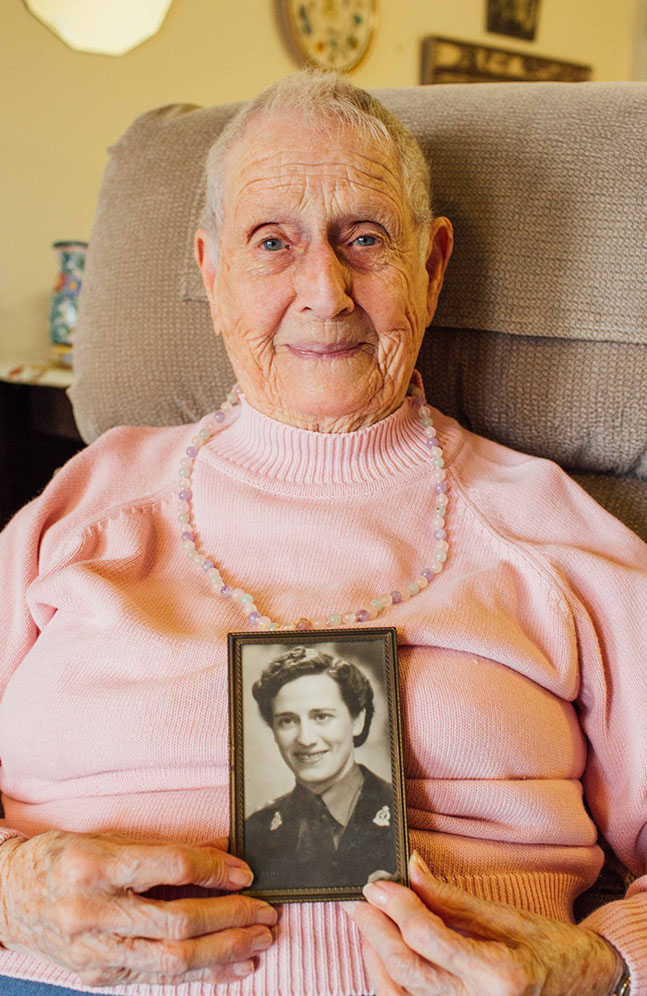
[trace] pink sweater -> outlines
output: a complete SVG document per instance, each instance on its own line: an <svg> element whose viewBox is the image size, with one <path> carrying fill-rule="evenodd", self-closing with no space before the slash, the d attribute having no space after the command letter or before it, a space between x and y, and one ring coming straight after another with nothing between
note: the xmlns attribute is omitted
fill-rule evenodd
<svg viewBox="0 0 647 996"><path fill-rule="evenodd" d="M444 571L418 597L390 609L378 622L398 629L404 718L408 815L411 841L436 873L483 897L569 920L574 898L594 881L602 864L594 826L583 804L582 786L596 823L634 874L645 875L647 802L647 546L594 503L556 466L474 436L438 413L437 422L448 469L450 555ZM240 607L215 595L180 547L176 522L176 472L193 427L114 429L66 465L41 497L18 514L1 538L0 775L8 828L30 835L52 828L125 833L145 838L205 841L228 833L227 633L246 625ZM409 581L430 559L430 457L409 400L398 412L368 429L337 437L294 429L261 416L248 406L199 453L193 484L196 525L202 545L232 583L254 594L259 608L277 620L312 617L365 605L370 597ZM275 944L252 977L227 989L227 996L347 996L369 992L356 932L340 904L297 904L284 908ZM647 878L638 878L624 899L591 915L586 924L609 938L630 962L634 996L647 996ZM84 989L73 976L16 952L1 950L0 973ZM213 987L197 983L178 987L113 986L114 993L213 996Z"/></svg>

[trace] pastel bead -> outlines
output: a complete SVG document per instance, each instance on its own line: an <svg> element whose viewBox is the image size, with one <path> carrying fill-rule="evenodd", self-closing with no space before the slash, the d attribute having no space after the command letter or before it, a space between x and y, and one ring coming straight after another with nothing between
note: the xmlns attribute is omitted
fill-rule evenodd
<svg viewBox="0 0 647 996"><path fill-rule="evenodd" d="M244 593L239 600L242 605L248 604L253 602L253 596L248 593Z"/></svg>
<svg viewBox="0 0 647 996"><path fill-rule="evenodd" d="M200 555L198 551L194 548L187 551L188 557L193 561L200 561Z"/></svg>
<svg viewBox="0 0 647 996"><path fill-rule="evenodd" d="M355 620L355 613L346 613L342 615L342 621L344 625L351 625Z"/></svg>
<svg viewBox="0 0 647 996"><path fill-rule="evenodd" d="M419 407L419 414L423 417L431 417L432 413L431 407L425 404Z"/></svg>
<svg viewBox="0 0 647 996"><path fill-rule="evenodd" d="M402 596L400 590L392 590L390 593L392 601L392 604L397 605L402 601Z"/></svg>
<svg viewBox="0 0 647 996"><path fill-rule="evenodd" d="M183 541L183 546L188 550L195 550L195 544L193 538L193 534L189 533L182 533L186 537Z"/></svg>
<svg viewBox="0 0 647 996"><path fill-rule="evenodd" d="M428 580L425 576L421 574L416 576L414 580L417 585L418 585L419 591L424 590L428 585Z"/></svg>
<svg viewBox="0 0 647 996"><path fill-rule="evenodd" d="M427 581L431 580L433 576L433 573L431 569L427 567L426 567L422 569L421 574Z"/></svg>
<svg viewBox="0 0 647 996"><path fill-rule="evenodd" d="M431 451L439 449L439 440L434 434L426 439L426 445Z"/></svg>
<svg viewBox="0 0 647 996"><path fill-rule="evenodd" d="M434 560L443 563L447 560L447 554L443 551L439 551L434 554Z"/></svg>
<svg viewBox="0 0 647 996"><path fill-rule="evenodd" d="M247 603L242 606L244 612L247 616L249 618L254 612L258 611L256 605L252 602ZM260 611L259 613L258 613L260 618Z"/></svg>
<svg viewBox="0 0 647 996"><path fill-rule="evenodd" d="M184 466L179 469L179 477L182 484L184 483L184 479L190 477L190 470Z"/></svg>
<svg viewBox="0 0 647 996"><path fill-rule="evenodd" d="M295 628L300 631L304 630L308 630L312 628L312 621L306 617L302 617L295 623Z"/></svg>
<svg viewBox="0 0 647 996"><path fill-rule="evenodd" d="M448 496L442 493L437 495L436 502L436 506L446 506L449 501Z"/></svg>
<svg viewBox="0 0 647 996"><path fill-rule="evenodd" d="M177 517L178 521L182 524L188 524L190 520L188 512L183 511L179 512Z"/></svg>
<svg viewBox="0 0 647 996"><path fill-rule="evenodd" d="M196 449L202 446L204 441L200 435L195 435L191 441L193 445Z"/></svg>
<svg viewBox="0 0 647 996"><path fill-rule="evenodd" d="M405 588L401 589L401 602L405 602L409 600L411 596L411 593L407 585Z"/></svg>
<svg viewBox="0 0 647 996"><path fill-rule="evenodd" d="M220 590L220 593L223 597L228 598L232 596L233 590L229 585L225 584Z"/></svg>
<svg viewBox="0 0 647 996"><path fill-rule="evenodd" d="M415 581L413 581L408 583L407 587L411 595L415 595L419 593L420 589L419 584Z"/></svg>
<svg viewBox="0 0 647 996"><path fill-rule="evenodd" d="M437 540L445 540L447 534L444 528L439 528L434 531L434 538Z"/></svg>
<svg viewBox="0 0 647 996"><path fill-rule="evenodd" d="M261 613L256 609L248 614L248 621L253 624L256 624L261 617Z"/></svg>
<svg viewBox="0 0 647 996"><path fill-rule="evenodd" d="M436 543L436 549L441 550L447 551L449 548L449 544L443 539L442 539Z"/></svg>
<svg viewBox="0 0 647 996"><path fill-rule="evenodd" d="M225 420L226 416L225 412L221 411L219 411L215 413L214 418L216 422L221 423Z"/></svg>
<svg viewBox="0 0 647 996"><path fill-rule="evenodd" d="M436 467L444 467L444 461L442 457L435 457L433 460L433 465Z"/></svg>
<svg viewBox="0 0 647 996"><path fill-rule="evenodd" d="M434 574L437 574L441 572L443 568L442 562L438 561L434 561L431 566L431 569Z"/></svg>
<svg viewBox="0 0 647 996"><path fill-rule="evenodd" d="M204 440L208 440L211 434L210 431L205 428L201 428L203 429L200 429L198 434L200 438Z"/></svg>
<svg viewBox="0 0 647 996"><path fill-rule="evenodd" d="M276 622L272 622L269 627L270 632L271 631L276 631L280 629L280 625Z"/></svg>
<svg viewBox="0 0 647 996"><path fill-rule="evenodd" d="M377 617L378 613L378 610L373 606L375 605L370 604L368 609L367 611L368 615L371 620Z"/></svg>
<svg viewBox="0 0 647 996"><path fill-rule="evenodd" d="M329 615L328 620L331 626L339 626L342 622L342 618L341 614L337 613L332 613L334 614Z"/></svg>
<svg viewBox="0 0 647 996"><path fill-rule="evenodd" d="M234 391L230 392L226 395L226 400L230 402L233 405L237 403L238 401L238 396Z"/></svg>
<svg viewBox="0 0 647 996"><path fill-rule="evenodd" d="M361 623L368 621L370 617L368 611L361 609L356 614L356 622Z"/></svg>
<svg viewBox="0 0 647 996"><path fill-rule="evenodd" d="M382 603L385 608L393 604L393 599L391 594L383 594L379 596Z"/></svg>
<svg viewBox="0 0 647 996"><path fill-rule="evenodd" d="M198 452L197 448L193 445L187 447L186 452L187 457L194 458L196 457Z"/></svg>
<svg viewBox="0 0 647 996"><path fill-rule="evenodd" d="M242 589L238 588L234 588L232 591L232 598L236 601L240 601L245 593Z"/></svg>
<svg viewBox="0 0 647 996"><path fill-rule="evenodd" d="M318 630L327 628L328 622L324 619L315 619L312 623L313 629Z"/></svg>
<svg viewBox="0 0 647 996"><path fill-rule="evenodd" d="M193 461L192 461L187 458L183 458L180 463L180 466L183 467L190 468L192 465Z"/></svg>
<svg viewBox="0 0 647 996"><path fill-rule="evenodd" d="M375 598L370 601L370 605L374 607L378 613L384 608L384 606L380 598Z"/></svg>
<svg viewBox="0 0 647 996"><path fill-rule="evenodd" d="M186 531L181 534L181 539L184 543L187 541L194 542L194 534L190 531Z"/></svg>
<svg viewBox="0 0 647 996"><path fill-rule="evenodd" d="M261 616L259 619L257 624L261 629L266 630L271 626L271 619L266 616Z"/></svg>
<svg viewBox="0 0 647 996"><path fill-rule="evenodd" d="M437 493L446 493L447 489L447 484L445 480L441 482L437 482L434 487L434 491Z"/></svg>

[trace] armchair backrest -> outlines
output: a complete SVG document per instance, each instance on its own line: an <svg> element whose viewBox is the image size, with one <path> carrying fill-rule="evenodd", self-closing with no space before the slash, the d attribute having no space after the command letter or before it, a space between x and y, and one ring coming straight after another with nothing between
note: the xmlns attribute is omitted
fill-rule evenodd
<svg viewBox="0 0 647 996"><path fill-rule="evenodd" d="M411 128L432 160L435 212L449 215L455 226L456 245L435 319L426 336L419 364L431 402L472 429L517 448L557 460L616 515L647 540L647 226L647 83L546 84L453 85L376 91L377 96ZM71 394L81 432L89 441L114 424L170 424L194 420L219 404L234 378L221 342L212 333L206 298L192 256L192 240L203 202L203 166L208 148L238 105L208 108L174 105L142 114L114 146L103 183L89 250L74 352L77 379Z"/></svg>

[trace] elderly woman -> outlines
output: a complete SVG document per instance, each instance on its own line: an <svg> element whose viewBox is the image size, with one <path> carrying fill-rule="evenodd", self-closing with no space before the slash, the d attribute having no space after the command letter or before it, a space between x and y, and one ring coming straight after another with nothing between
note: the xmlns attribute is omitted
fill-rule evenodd
<svg viewBox="0 0 647 996"><path fill-rule="evenodd" d="M355 996L373 989L382 996L501 996L513 993L601 996L626 990L625 961L631 969L632 994L647 994L647 879L638 877L623 898L573 923L573 900L597 878L602 862L596 824L636 876L645 875L647 772L645 629L647 548L551 464L476 437L425 404L413 366L436 304L452 244L451 223L430 213L428 168L413 138L378 102L341 79L302 75L279 83L242 110L214 146L208 162L208 203L195 245L216 333L224 337L239 383L222 409L195 427L114 429L64 467L41 497L14 519L3 536L0 751L5 820L0 855L0 991L55 994L99 985L112 994L212 996L215 985L244 979L247 996ZM353 911L334 903L286 906L273 934L276 912L256 899L230 894L251 882L248 869L225 851L228 811L226 633L246 627L364 626L375 618L397 628L400 651L409 824L413 858L410 890L393 882L374 883ZM165 900L145 894L154 886L188 883L216 888L225 894Z"/></svg>
<svg viewBox="0 0 647 996"><path fill-rule="evenodd" d="M318 887L352 885L395 875L396 855L390 816L394 802L391 786L355 759L355 748L367 742L374 710L374 694L369 680L354 664L316 648L293 647L269 663L251 690L264 720L271 729L282 758L295 776L295 789L252 814L245 822L245 856L255 874L256 889Z"/></svg>

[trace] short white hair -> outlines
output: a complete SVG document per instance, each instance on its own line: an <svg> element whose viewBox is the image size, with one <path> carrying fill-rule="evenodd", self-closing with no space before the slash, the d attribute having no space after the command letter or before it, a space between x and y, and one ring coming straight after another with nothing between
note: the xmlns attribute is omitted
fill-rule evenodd
<svg viewBox="0 0 647 996"><path fill-rule="evenodd" d="M401 121L374 97L338 74L332 72L304 69L273 84L240 109L224 128L209 150L206 165L206 197L200 225L207 232L209 252L216 258L224 208L224 183L229 156L232 149L243 137L247 125L258 118L291 113L318 129L337 125L354 129L361 138L388 144L393 150L400 166L405 199L411 211L414 222L419 231L422 251L426 249L428 228L433 218L431 206L431 171L417 140Z"/></svg>

